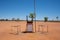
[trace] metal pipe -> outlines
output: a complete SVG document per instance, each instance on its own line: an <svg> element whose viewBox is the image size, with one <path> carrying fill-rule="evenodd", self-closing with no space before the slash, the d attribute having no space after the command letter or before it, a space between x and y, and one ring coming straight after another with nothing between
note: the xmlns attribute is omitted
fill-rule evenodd
<svg viewBox="0 0 60 40"><path fill-rule="evenodd" d="M35 20L35 33L36 31L36 0L34 0L34 8Z"/></svg>

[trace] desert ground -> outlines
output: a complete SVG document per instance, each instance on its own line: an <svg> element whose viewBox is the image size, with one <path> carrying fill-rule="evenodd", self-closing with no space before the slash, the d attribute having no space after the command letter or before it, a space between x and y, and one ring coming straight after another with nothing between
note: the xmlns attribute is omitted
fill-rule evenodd
<svg viewBox="0 0 60 40"><path fill-rule="evenodd" d="M26 30L26 23L27 25L26 21L0 21L0 40L60 40L60 22L43 22L37 21L36 24L36 33L35 30L35 25L34 27L35 24L33 22L33 29L34 33L21 33ZM43 31L42 33L42 28L40 28L40 25L44 25ZM17 29L16 28L18 27L18 34L16 36ZM48 27L48 32L46 32L47 30L47 25ZM17 27L15 27L16 25Z"/></svg>

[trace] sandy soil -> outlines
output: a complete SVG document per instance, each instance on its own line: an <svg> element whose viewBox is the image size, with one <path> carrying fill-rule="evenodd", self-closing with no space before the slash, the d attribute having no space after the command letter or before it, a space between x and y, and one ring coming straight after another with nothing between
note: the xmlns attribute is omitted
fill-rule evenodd
<svg viewBox="0 0 60 40"><path fill-rule="evenodd" d="M35 29L35 27L33 27L33 29L35 33L21 33L26 30L26 21L0 21L0 40L60 40L60 22L40 22L38 21L38 22L36 22L36 33L34 29ZM42 28L41 29L39 25L44 25L43 29L45 29L43 30L43 33L41 31L42 31ZM17 29L16 28L18 27L18 35L16 35ZM47 26L48 26L48 32L46 32L47 31ZM17 27L14 26L17 26ZM38 32L39 29L39 32ZM33 23L34 24L34 23ZM34 26L34 25L33 25ZM40 29L39 28L40 28Z"/></svg>

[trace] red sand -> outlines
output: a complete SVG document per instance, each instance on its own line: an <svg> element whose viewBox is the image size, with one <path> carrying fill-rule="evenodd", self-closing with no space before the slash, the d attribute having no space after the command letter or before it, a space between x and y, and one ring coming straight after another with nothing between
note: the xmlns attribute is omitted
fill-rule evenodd
<svg viewBox="0 0 60 40"><path fill-rule="evenodd" d="M33 33L20 33L26 30L26 21L0 21L0 40L60 40L60 22L39 22L39 21L35 23L37 23L36 26L36 30L37 32ZM38 28L39 25L43 25L42 24L46 26L48 26L48 33L42 33L38 32ZM19 34L17 35L15 35L16 31L16 27L12 27L13 26L18 26L18 30ZM13 31L11 31L11 27L15 30ZM35 27L33 27L34 28L35 30ZM45 30L45 29L44 28L44 30ZM11 34L12 33L14 34Z"/></svg>

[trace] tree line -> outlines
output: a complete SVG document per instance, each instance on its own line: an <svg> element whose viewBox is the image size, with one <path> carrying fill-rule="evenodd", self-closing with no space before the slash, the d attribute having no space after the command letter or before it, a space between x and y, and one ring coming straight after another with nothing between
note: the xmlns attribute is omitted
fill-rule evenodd
<svg viewBox="0 0 60 40"><path fill-rule="evenodd" d="M17 18L18 19L12 18L11 20L9 19L0 19L0 21L19 21L21 19Z"/></svg>
<svg viewBox="0 0 60 40"><path fill-rule="evenodd" d="M21 19L17 18L18 19L12 18L11 20L7 19L0 19L0 21L19 21ZM36 15L34 13L30 13L29 16L31 18L32 22L35 17L36 19ZM47 22L48 21L48 17L44 17L44 21ZM58 15L57 17L56 15L56 20L54 21L58 21L59 19ZM50 20L53 21L55 20Z"/></svg>

